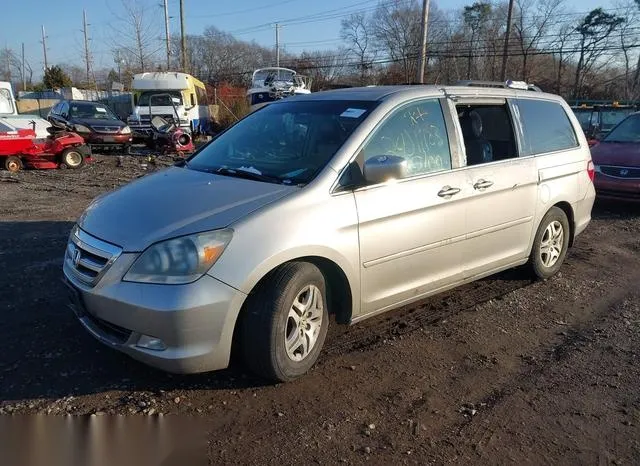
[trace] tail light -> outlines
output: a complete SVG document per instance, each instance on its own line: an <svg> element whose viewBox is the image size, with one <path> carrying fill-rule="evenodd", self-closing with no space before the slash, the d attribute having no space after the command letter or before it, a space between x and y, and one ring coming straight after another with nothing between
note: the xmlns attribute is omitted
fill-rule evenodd
<svg viewBox="0 0 640 466"><path fill-rule="evenodd" d="M587 172L590 180L593 182L595 177L595 168L594 164L592 160L591 159L588 163L587 168Z"/></svg>

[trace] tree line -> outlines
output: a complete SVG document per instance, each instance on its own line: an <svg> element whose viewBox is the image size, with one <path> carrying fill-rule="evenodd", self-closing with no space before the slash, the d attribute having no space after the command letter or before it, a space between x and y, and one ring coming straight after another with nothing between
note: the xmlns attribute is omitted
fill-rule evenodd
<svg viewBox="0 0 640 466"><path fill-rule="evenodd" d="M604 99L637 100L640 96L640 0L619 0L612 8L577 11L570 9L563 0L515 0L506 56L507 75L510 79L526 81L570 99ZM313 78L314 91L338 86L412 83L415 78L420 51L422 2L417 0L380 0L376 7L342 16L338 46L329 49L312 48L296 54L285 47L280 51L280 64ZM442 8L432 1L429 12L425 79L427 83L448 84L467 79L500 81L506 32L508 2L477 1L459 9ZM152 15L138 1L126 1L110 45L116 67L94 70L91 82L87 82L85 67L61 65L62 75L76 85L104 87L114 80L127 84L135 72L173 69L180 69L179 38L173 38L167 63L158 15ZM186 70L211 85L227 84L247 86L253 69L275 65L275 49L242 39L211 25L201 33L187 36ZM33 85L33 68L27 60L24 67L14 51L7 48L0 50L0 79L25 80Z"/></svg>

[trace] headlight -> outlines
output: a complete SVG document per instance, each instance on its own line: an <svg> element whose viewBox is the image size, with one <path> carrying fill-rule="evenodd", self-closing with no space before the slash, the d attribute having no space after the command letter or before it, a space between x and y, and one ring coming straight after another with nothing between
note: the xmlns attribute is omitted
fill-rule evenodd
<svg viewBox="0 0 640 466"><path fill-rule="evenodd" d="M123 281L164 284L183 284L192 282L203 276L212 266L224 251L232 237L232 230L227 229L208 232L172 239L155 244L146 249L134 263L124 277Z"/></svg>
<svg viewBox="0 0 640 466"><path fill-rule="evenodd" d="M123 134L130 134L131 132L131 130L129 126L126 126L120 130L120 133Z"/></svg>
<svg viewBox="0 0 640 466"><path fill-rule="evenodd" d="M91 129L86 126L79 124L75 124L74 126L74 130L81 133L90 133L91 131Z"/></svg>

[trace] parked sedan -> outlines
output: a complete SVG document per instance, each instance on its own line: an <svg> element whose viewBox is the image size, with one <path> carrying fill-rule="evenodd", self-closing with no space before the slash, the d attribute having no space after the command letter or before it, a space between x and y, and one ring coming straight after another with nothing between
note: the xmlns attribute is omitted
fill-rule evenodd
<svg viewBox="0 0 640 466"><path fill-rule="evenodd" d="M103 104L96 102L71 100L62 101L53 107L48 116L49 123L57 127L66 129L68 128L81 135L92 148L115 149L123 149L128 150L132 142L132 135L129 126L118 118L108 107Z"/></svg>
<svg viewBox="0 0 640 466"><path fill-rule="evenodd" d="M640 112L629 116L615 127L602 141L591 149L596 171L595 186L598 197L605 198L640 201Z"/></svg>

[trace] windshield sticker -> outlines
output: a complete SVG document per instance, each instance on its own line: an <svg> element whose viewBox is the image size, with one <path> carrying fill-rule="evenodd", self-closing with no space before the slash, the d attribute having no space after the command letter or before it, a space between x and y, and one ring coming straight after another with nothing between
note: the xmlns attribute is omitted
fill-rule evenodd
<svg viewBox="0 0 640 466"><path fill-rule="evenodd" d="M96 107L96 111L99 112L103 113L107 113L107 112L106 108Z"/></svg>
<svg viewBox="0 0 640 466"><path fill-rule="evenodd" d="M344 112L340 114L340 117L353 118L358 118L363 115L366 111L366 109L351 108L347 108Z"/></svg>

